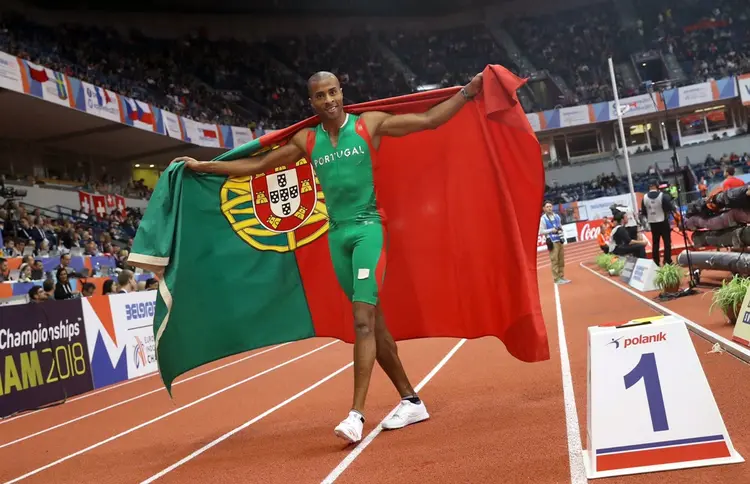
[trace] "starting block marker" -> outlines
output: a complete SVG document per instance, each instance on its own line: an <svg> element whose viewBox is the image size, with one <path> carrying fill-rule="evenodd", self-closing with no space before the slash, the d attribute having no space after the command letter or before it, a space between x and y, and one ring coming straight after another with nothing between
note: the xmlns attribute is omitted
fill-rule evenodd
<svg viewBox="0 0 750 484"><path fill-rule="evenodd" d="M588 328L588 369L587 448L582 451L588 479L744 462L743 457L734 449L684 321L680 318L658 316L631 321L619 326L600 326Z"/></svg>

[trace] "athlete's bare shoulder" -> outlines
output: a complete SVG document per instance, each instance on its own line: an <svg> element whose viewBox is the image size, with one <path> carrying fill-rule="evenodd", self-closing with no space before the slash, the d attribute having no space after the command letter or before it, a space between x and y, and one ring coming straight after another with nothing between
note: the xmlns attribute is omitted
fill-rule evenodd
<svg viewBox="0 0 750 484"><path fill-rule="evenodd" d="M391 114L385 112L379 111L368 111L363 113L362 113L360 117L364 122L369 134L372 136L375 136L380 126L384 120L391 116Z"/></svg>
<svg viewBox="0 0 750 484"><path fill-rule="evenodd" d="M290 144L292 144L297 147L303 154L306 150L307 141L308 133L312 132L312 128L303 128L298 131L294 134L290 140Z"/></svg>

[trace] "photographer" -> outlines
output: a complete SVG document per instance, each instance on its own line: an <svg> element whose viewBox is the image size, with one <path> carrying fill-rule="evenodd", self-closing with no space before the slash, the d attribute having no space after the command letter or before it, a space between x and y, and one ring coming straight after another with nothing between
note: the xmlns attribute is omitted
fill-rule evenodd
<svg viewBox="0 0 750 484"><path fill-rule="evenodd" d="M616 226L612 229L610 243L610 253L617 255L632 255L639 258L646 258L646 241L642 239L634 240L631 236L626 226L629 218L625 212L618 211L613 214Z"/></svg>
<svg viewBox="0 0 750 484"><path fill-rule="evenodd" d="M564 233L561 222L560 216L553 212L553 204L549 201L545 201L543 208L544 212L541 217L539 227L539 235L545 236L550 256L553 277L555 284L566 284L572 282L564 278L564 251L563 247L564 241Z"/></svg>

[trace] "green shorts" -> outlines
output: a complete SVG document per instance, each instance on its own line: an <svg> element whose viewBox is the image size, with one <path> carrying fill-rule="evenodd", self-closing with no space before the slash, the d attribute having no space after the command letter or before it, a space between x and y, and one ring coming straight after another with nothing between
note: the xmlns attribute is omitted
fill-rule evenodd
<svg viewBox="0 0 750 484"><path fill-rule="evenodd" d="M366 221L357 223L345 224L330 228L328 233L329 247L334 269L339 283L350 301L377 305L379 300L379 291L384 279L386 263L386 245L384 228L381 222L373 221Z"/></svg>

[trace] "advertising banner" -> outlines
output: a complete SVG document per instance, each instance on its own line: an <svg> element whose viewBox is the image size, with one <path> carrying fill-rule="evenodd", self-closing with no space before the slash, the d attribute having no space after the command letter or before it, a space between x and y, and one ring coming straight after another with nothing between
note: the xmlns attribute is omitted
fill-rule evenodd
<svg viewBox="0 0 750 484"><path fill-rule="evenodd" d="M156 299L156 290L124 294L118 294L110 297L112 320L117 333L117 338L121 346L125 348L127 356L127 377L130 379L157 371L158 367L156 358L153 322Z"/></svg>
<svg viewBox="0 0 750 484"><path fill-rule="evenodd" d="M51 301L40 304L32 304L0 307L0 418L22 411L34 409L93 390L85 328L80 299L60 301Z"/></svg>

